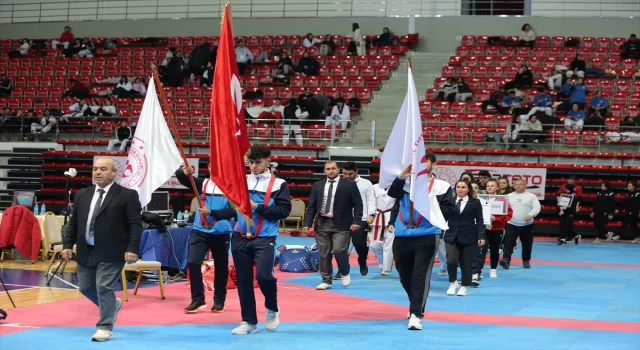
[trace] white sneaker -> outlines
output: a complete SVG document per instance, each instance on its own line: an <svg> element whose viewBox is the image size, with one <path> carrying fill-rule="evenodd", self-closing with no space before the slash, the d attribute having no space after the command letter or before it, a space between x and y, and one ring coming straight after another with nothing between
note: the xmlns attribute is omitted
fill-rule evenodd
<svg viewBox="0 0 640 350"><path fill-rule="evenodd" d="M269 331L275 331L275 330L279 325L280 321L279 320L279 311L276 312L271 310L267 309L266 315L265 326L266 330Z"/></svg>
<svg viewBox="0 0 640 350"><path fill-rule="evenodd" d="M636 244L640 243L640 237L635 238L633 241L630 242Z"/></svg>
<svg viewBox="0 0 640 350"><path fill-rule="evenodd" d="M325 283L324 282L320 284L316 287L316 290L325 290L333 288L331 284Z"/></svg>
<svg viewBox="0 0 640 350"><path fill-rule="evenodd" d="M490 278L497 278L497 270L495 269L491 269L490 272Z"/></svg>
<svg viewBox="0 0 640 350"><path fill-rule="evenodd" d="M606 239L607 241L611 241L614 234L613 232L608 232L606 235Z"/></svg>
<svg viewBox="0 0 640 350"><path fill-rule="evenodd" d="M422 320L413 314L412 313L409 319L408 326L409 331L410 330L422 330Z"/></svg>
<svg viewBox="0 0 640 350"><path fill-rule="evenodd" d="M102 329L98 329L94 335L92 337L92 341L100 342L104 342L109 340L112 339L112 331Z"/></svg>
<svg viewBox="0 0 640 350"><path fill-rule="evenodd" d="M116 298L116 309L114 318L114 322L113 322L115 325L117 318L118 312L119 312L123 305L123 303L122 299L118 298Z"/></svg>
<svg viewBox="0 0 640 350"><path fill-rule="evenodd" d="M379 264L378 266L381 271L383 271L384 268L383 265Z"/></svg>
<svg viewBox="0 0 640 350"><path fill-rule="evenodd" d="M620 236L618 235L614 236L612 238L613 241L618 241L620 238Z"/></svg>
<svg viewBox="0 0 640 350"><path fill-rule="evenodd" d="M480 282L479 284L479 274L473 274L472 277L472 285L476 287L479 286Z"/></svg>
<svg viewBox="0 0 640 350"><path fill-rule="evenodd" d="M348 287L350 284L351 280L350 275L345 275L347 276L342 276L341 282L343 287Z"/></svg>
<svg viewBox="0 0 640 350"><path fill-rule="evenodd" d="M389 274L389 272L385 271L381 272L381 275L384 276L388 276Z"/></svg>
<svg viewBox="0 0 640 350"><path fill-rule="evenodd" d="M465 286L462 286L458 291L457 296L466 296L467 294L467 290Z"/></svg>
<svg viewBox="0 0 640 350"><path fill-rule="evenodd" d="M258 329L256 325L252 325L247 323L248 322L242 322L240 325L232 330L232 334L235 335L244 335L248 334L257 333Z"/></svg>
<svg viewBox="0 0 640 350"><path fill-rule="evenodd" d="M457 281L450 283L450 286L447 291L447 295L448 295L452 296L456 294L457 288L458 290L459 285Z"/></svg>

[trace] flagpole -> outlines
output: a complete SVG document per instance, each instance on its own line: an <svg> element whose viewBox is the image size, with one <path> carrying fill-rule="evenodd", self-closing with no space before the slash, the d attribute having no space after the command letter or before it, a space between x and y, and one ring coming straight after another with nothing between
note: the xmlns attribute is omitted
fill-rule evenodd
<svg viewBox="0 0 640 350"><path fill-rule="evenodd" d="M156 65L152 63L151 65L152 71L152 75L157 87L157 91L160 96L160 98L162 105L166 111L170 126L176 139L176 142L184 163L186 167L190 167L189 163L184 150L171 109L168 104L161 82L157 73L157 69ZM201 197L192 173L188 175L195 196L198 200L200 208L205 208L204 202ZM201 220L205 228L209 228L207 221L202 215Z"/></svg>

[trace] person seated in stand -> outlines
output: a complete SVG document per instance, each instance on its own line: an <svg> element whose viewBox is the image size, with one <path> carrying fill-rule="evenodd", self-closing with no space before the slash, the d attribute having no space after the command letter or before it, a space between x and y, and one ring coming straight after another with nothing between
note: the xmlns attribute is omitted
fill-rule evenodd
<svg viewBox="0 0 640 350"><path fill-rule="evenodd" d="M571 78L574 74L578 77L580 78L584 78L584 76L586 68L586 63L583 59L581 54L577 53L573 61L572 61L570 65L570 68L566 73L567 78Z"/></svg>
<svg viewBox="0 0 640 350"><path fill-rule="evenodd" d="M212 85L213 81L214 66L213 66L212 62L208 62L205 71L204 71L200 81L200 86L208 87Z"/></svg>
<svg viewBox="0 0 640 350"><path fill-rule="evenodd" d="M272 77L277 77L281 75L288 77L295 73L294 69L294 65L291 58L287 53L283 52L280 59L279 59L277 64L277 68L272 71Z"/></svg>
<svg viewBox="0 0 640 350"><path fill-rule="evenodd" d="M332 124L332 120L336 120L336 127L340 127L344 131L347 127L351 119L350 112L350 107L346 106L343 98L336 99L336 104L333 108L330 116L325 120L325 126L329 126Z"/></svg>
<svg viewBox="0 0 640 350"><path fill-rule="evenodd" d="M132 86L132 90L131 88L130 93L133 95L138 95L143 97L146 96L146 85L143 79L139 77L136 77Z"/></svg>
<svg viewBox="0 0 640 350"><path fill-rule="evenodd" d="M25 38L25 39L22 40L21 44L18 49L18 50L22 56L27 56L31 47L31 40Z"/></svg>
<svg viewBox="0 0 640 350"><path fill-rule="evenodd" d="M580 109L578 103L573 103L572 108L567 114L565 121L565 126L566 130L573 130L580 131L584 124L585 119L585 115L584 110Z"/></svg>
<svg viewBox="0 0 640 350"><path fill-rule="evenodd" d="M448 77L445 82L441 84L438 91L436 91L434 98L437 101L447 101L452 102L455 100L458 89L458 84L456 84L456 80L452 77Z"/></svg>
<svg viewBox="0 0 640 350"><path fill-rule="evenodd" d="M126 125L128 124L124 121L122 121L116 132L117 138L109 141L107 148L110 152L116 145L120 144L120 153L125 151L133 136L132 129Z"/></svg>
<svg viewBox="0 0 640 350"><path fill-rule="evenodd" d="M86 103L86 99L83 98L69 107L69 111L72 112L62 116L61 121L65 122L65 123L69 122L69 118L82 118L87 115L87 113L91 111L88 104Z"/></svg>
<svg viewBox="0 0 640 350"><path fill-rule="evenodd" d="M321 44L322 42L322 40L317 38L314 38L312 33L308 33L303 41L303 45L305 48L309 48L317 44Z"/></svg>
<svg viewBox="0 0 640 350"><path fill-rule="evenodd" d="M576 82L576 84L571 87L571 93L570 102L573 106L573 104L578 104L580 110L584 110L586 102L586 96L590 91L583 83L583 79L579 78Z"/></svg>
<svg viewBox="0 0 640 350"><path fill-rule="evenodd" d="M531 86L533 82L533 73L529 69L527 65L523 64L516 75L514 80L510 81L505 84L505 89L510 90L516 88L520 89Z"/></svg>
<svg viewBox="0 0 640 350"><path fill-rule="evenodd" d="M638 41L635 34L631 34L628 40L622 45L621 50L622 50L621 54L621 58L640 58L640 41Z"/></svg>
<svg viewBox="0 0 640 350"><path fill-rule="evenodd" d="M333 55L336 49L336 45L332 38L331 34L326 34L323 41L321 43L319 54L320 55L322 56Z"/></svg>
<svg viewBox="0 0 640 350"><path fill-rule="evenodd" d="M528 46L532 48L535 46L536 39L536 35L530 24L524 24L521 29L521 32L519 36L519 46Z"/></svg>
<svg viewBox="0 0 640 350"><path fill-rule="evenodd" d="M589 110L590 115L597 112L601 116L608 116L608 105L609 107L608 99L603 97L602 91L596 91L596 96L592 98L590 103Z"/></svg>
<svg viewBox="0 0 640 350"><path fill-rule="evenodd" d="M501 102L501 113L506 114L511 114L520 115L516 112L520 107L520 101L516 95L515 90L510 90L507 96L504 97Z"/></svg>
<svg viewBox="0 0 640 350"><path fill-rule="evenodd" d="M575 83L575 80L573 80L567 79L564 84L562 84L556 96L560 99L566 99L571 97L571 90Z"/></svg>
<svg viewBox="0 0 640 350"><path fill-rule="evenodd" d="M473 93L469 86L465 81L463 77L458 77L457 80L457 91L455 95L455 100L463 102L469 99L473 96Z"/></svg>
<svg viewBox="0 0 640 350"><path fill-rule="evenodd" d="M539 88L536 95L533 99L533 106L527 115L527 119L539 111L543 112L549 116L553 116L553 111L551 107L553 101L550 95L546 93L543 88Z"/></svg>
<svg viewBox="0 0 640 350"><path fill-rule="evenodd" d="M596 111L593 112L588 114L588 115L584 123L584 127L593 128L600 128L605 126L605 122L604 119L600 113Z"/></svg>
<svg viewBox="0 0 640 350"><path fill-rule="evenodd" d="M13 81L7 78L7 77L6 73L2 73L1 75L0 73L0 97L8 96L12 96L11 95L13 88Z"/></svg>
<svg viewBox="0 0 640 350"><path fill-rule="evenodd" d="M239 40L235 49L236 59L238 70L240 75L244 75L247 68L249 64L253 61L254 57L251 51L245 46L245 42L243 40Z"/></svg>
<svg viewBox="0 0 640 350"><path fill-rule="evenodd" d="M49 132L57 123L55 116L53 116L50 109L45 109L39 123L31 123L31 134L44 134Z"/></svg>
<svg viewBox="0 0 640 350"><path fill-rule="evenodd" d="M527 130L523 133L525 138L524 142L538 143L546 138L547 134L543 129L542 123L538 120L536 115L532 115L527 122L526 125Z"/></svg>
<svg viewBox="0 0 640 350"><path fill-rule="evenodd" d="M296 76L313 76L317 75L320 64L316 59L310 57L309 52L304 51L302 58L298 62L296 70Z"/></svg>
<svg viewBox="0 0 640 350"><path fill-rule="evenodd" d="M556 69L557 65L552 72L549 77L546 78L549 90L553 91L554 89L562 87L564 75L563 71L558 68L557 67Z"/></svg>
<svg viewBox="0 0 640 350"><path fill-rule="evenodd" d="M393 44L393 35L390 31L388 27L384 27L383 29L383 33L380 35L376 41L377 46L392 46Z"/></svg>
<svg viewBox="0 0 640 350"><path fill-rule="evenodd" d="M281 103L281 99L277 97L274 101L274 105L270 107L268 111L264 111L259 114L258 119L272 119L279 120L283 119L285 105L284 107Z"/></svg>
<svg viewBox="0 0 640 350"><path fill-rule="evenodd" d="M306 87L303 93L298 97L297 104L299 106L304 110L306 110L307 104L309 99L314 96L310 87Z"/></svg>

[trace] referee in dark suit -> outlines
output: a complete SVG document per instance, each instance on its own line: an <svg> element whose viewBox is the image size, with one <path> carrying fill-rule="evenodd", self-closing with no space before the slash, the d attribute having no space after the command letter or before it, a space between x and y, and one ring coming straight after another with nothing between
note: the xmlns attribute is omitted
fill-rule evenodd
<svg viewBox="0 0 640 350"><path fill-rule="evenodd" d="M114 291L126 261L134 262L138 259L141 236L141 205L136 191L122 187L114 182L117 171L115 161L109 158L100 158L93 164L93 179L96 185L79 191L75 196L72 214L66 231L64 232L62 258L68 261L72 256L72 249L76 244L77 253L79 288L82 294L99 307L100 314L96 333L92 336L92 341L106 341L112 338L112 332L117 314L122 305L122 300L115 297Z"/></svg>
<svg viewBox="0 0 640 350"><path fill-rule="evenodd" d="M359 229L362 222L363 205L361 196L355 181L339 177L339 169L337 163L329 160L325 165L325 172L327 179L316 182L312 189L305 216L303 231L307 234L315 219L316 240L320 255L320 271L322 278L322 283L315 288L319 290L324 290L332 288L332 276L333 272L332 259L333 254L337 256L336 260L340 261L342 255L347 255L350 238L350 231L355 231ZM350 284L350 264L341 264L338 271L342 277L342 285L346 287Z"/></svg>

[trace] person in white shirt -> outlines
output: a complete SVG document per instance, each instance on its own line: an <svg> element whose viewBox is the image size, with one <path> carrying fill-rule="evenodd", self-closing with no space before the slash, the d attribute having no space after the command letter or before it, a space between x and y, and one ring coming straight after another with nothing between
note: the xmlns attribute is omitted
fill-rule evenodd
<svg viewBox="0 0 640 350"><path fill-rule="evenodd" d="M535 44L536 38L536 36L535 32L529 24L524 24L521 29L521 32L519 38L519 46L530 46L532 49Z"/></svg>
<svg viewBox="0 0 640 350"><path fill-rule="evenodd" d="M336 100L336 104L333 108L330 116L326 118L325 126L331 126L332 120L336 120L336 127L340 126L341 130L346 130L348 126L351 119L350 112L350 108L345 103L344 98L340 97Z"/></svg>
<svg viewBox="0 0 640 350"><path fill-rule="evenodd" d="M247 67L252 61L254 57L252 53L245 45L245 41L239 40L235 49L236 59L238 70L240 75L244 75Z"/></svg>
<svg viewBox="0 0 640 350"><path fill-rule="evenodd" d="M112 95L117 98L120 97L127 97L132 89L132 85L129 81L127 76L123 75L120 80L119 82L113 90Z"/></svg>
<svg viewBox="0 0 640 350"><path fill-rule="evenodd" d="M369 247L374 253L378 261L382 276L388 276L392 269L393 263L393 254L392 249L394 237L394 233L386 229L388 223L390 219L391 211L395 203L395 198L388 196L386 191L377 184L373 186L373 190L376 200L376 216L372 225L369 237Z"/></svg>
<svg viewBox="0 0 640 350"><path fill-rule="evenodd" d="M86 99L81 99L76 103L70 106L69 109L70 113L63 115L61 120L68 122L68 118L73 117L81 117L85 116L85 112L90 109L88 104L86 103Z"/></svg>
<svg viewBox="0 0 640 350"><path fill-rule="evenodd" d="M369 225L373 224L377 212L376 199L372 183L368 180L358 176L358 170L355 162L350 161L342 164L342 174L343 178L355 181L361 196L363 205L363 210L362 223L357 230L350 232L352 242L358 256L358 262L360 269L361 276L366 276L368 273L367 259L369 248L367 245L367 236ZM349 254L340 257L336 256L336 261L340 267L341 264L349 264ZM333 279L341 279L339 271Z"/></svg>
<svg viewBox="0 0 640 350"><path fill-rule="evenodd" d="M526 191L527 184L525 180L521 178L516 178L512 182L515 192L508 194L509 203L513 210L513 215L505 227L504 248L503 260L500 261L500 265L505 269L509 269L511 257L518 237L522 245L522 258L524 268L530 268L530 262L534 236L533 230L534 218L540 213L541 207L540 203L535 194Z"/></svg>
<svg viewBox="0 0 640 350"><path fill-rule="evenodd" d="M307 48L314 46L314 45L322 43L322 40L317 38L314 38L312 34L313 33L308 33L303 41L303 45L306 49Z"/></svg>
<svg viewBox="0 0 640 350"><path fill-rule="evenodd" d="M366 54L366 43L361 33L358 23L353 23L352 26L352 32L350 36L353 42L355 43L358 57L359 56L365 56Z"/></svg>
<svg viewBox="0 0 640 350"><path fill-rule="evenodd" d="M30 40L26 39L27 38L23 39L18 51L19 51L21 55L27 55L30 49L31 45L31 44Z"/></svg>
<svg viewBox="0 0 640 350"><path fill-rule="evenodd" d="M42 117L41 118L39 123L31 123L31 133L38 134L44 134L50 131L57 123L56 119L51 113L51 109L45 109Z"/></svg>

